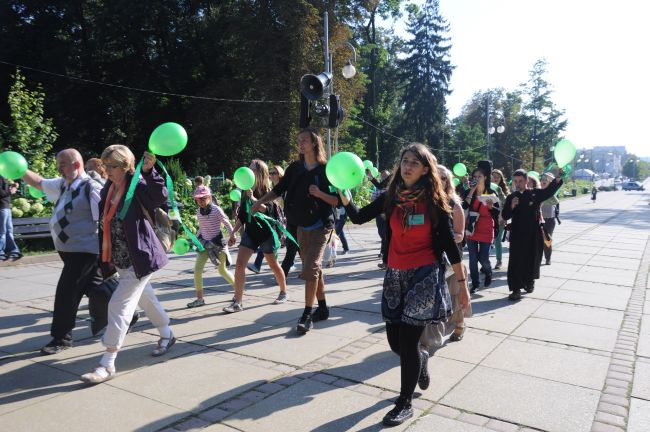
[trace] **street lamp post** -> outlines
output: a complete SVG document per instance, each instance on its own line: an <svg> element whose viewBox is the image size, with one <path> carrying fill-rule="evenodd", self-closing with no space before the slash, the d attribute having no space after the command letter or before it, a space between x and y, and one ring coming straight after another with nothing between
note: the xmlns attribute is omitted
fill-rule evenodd
<svg viewBox="0 0 650 432"><path fill-rule="evenodd" d="M491 149L491 136L495 133L502 134L505 130L505 125L500 125L495 128L492 124L493 117L490 113L490 97L488 93L486 104L486 139L487 143L486 150L486 159L490 161Z"/></svg>

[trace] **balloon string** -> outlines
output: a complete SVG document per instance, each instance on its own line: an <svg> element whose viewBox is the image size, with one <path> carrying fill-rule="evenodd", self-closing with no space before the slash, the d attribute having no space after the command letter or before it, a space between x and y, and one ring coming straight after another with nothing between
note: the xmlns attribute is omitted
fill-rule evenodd
<svg viewBox="0 0 650 432"><path fill-rule="evenodd" d="M118 215L118 220L123 221L130 206L133 198L134 194L141 172L142 166L144 161L144 157L142 157L137 165L132 178L128 189L125 198L124 204L121 210Z"/></svg>

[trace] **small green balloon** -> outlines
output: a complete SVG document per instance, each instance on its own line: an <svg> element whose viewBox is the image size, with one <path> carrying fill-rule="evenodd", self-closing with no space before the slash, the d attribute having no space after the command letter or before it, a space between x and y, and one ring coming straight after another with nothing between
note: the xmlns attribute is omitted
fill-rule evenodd
<svg viewBox="0 0 650 432"><path fill-rule="evenodd" d="M190 247L190 245L188 241L184 238L178 238L175 242L173 246L173 252L178 255L183 255L189 251Z"/></svg>
<svg viewBox="0 0 650 432"><path fill-rule="evenodd" d="M37 199L45 196L46 194L42 191L29 185L27 187L28 192L30 196Z"/></svg>
<svg viewBox="0 0 650 432"><path fill-rule="evenodd" d="M363 163L364 168L366 169L370 169L374 167L374 165L372 161L368 160L364 160Z"/></svg>
<svg viewBox="0 0 650 432"><path fill-rule="evenodd" d="M460 180L458 178L454 177L452 181L453 181L454 186L456 187L460 184Z"/></svg>
<svg viewBox="0 0 650 432"><path fill-rule="evenodd" d="M19 153L11 151L6 151L1 153L0 154L0 176L12 180L20 179L26 172L28 168L27 160Z"/></svg>
<svg viewBox="0 0 650 432"><path fill-rule="evenodd" d="M254 173L250 168L246 167L239 167L235 172L233 177L236 185L239 189L243 190L247 190L251 189L254 185L255 181L255 177Z"/></svg>
<svg viewBox="0 0 650 432"><path fill-rule="evenodd" d="M379 175L380 174L378 169L374 167L372 167L371 170L371 172L374 177L378 177Z"/></svg>
<svg viewBox="0 0 650 432"><path fill-rule="evenodd" d="M230 192L229 196L232 201L237 202L241 200L241 191L237 189L235 189Z"/></svg>
<svg viewBox="0 0 650 432"><path fill-rule="evenodd" d="M332 157L328 162L326 166L326 174L329 181L333 185L338 189L353 189L359 186L363 180L365 168L361 159L355 154L348 152L339 152Z"/></svg>
<svg viewBox="0 0 650 432"><path fill-rule="evenodd" d="M540 178L540 176L538 172L536 171L530 171L527 173L528 177L533 177L537 179L538 181Z"/></svg>
<svg viewBox="0 0 650 432"><path fill-rule="evenodd" d="M181 152L187 144L188 138L187 133L181 125L172 122L168 122L162 124L155 128L150 137L149 142L149 149L151 153L161 156L172 156Z"/></svg>
<svg viewBox="0 0 650 432"><path fill-rule="evenodd" d="M497 184L493 183L491 183L490 186L491 190L495 191L496 192L498 190L499 186Z"/></svg>
<svg viewBox="0 0 650 432"><path fill-rule="evenodd" d="M554 147L554 157L559 167L563 167L572 162L575 157L576 152L576 148L574 144L570 141L566 139L561 139Z"/></svg>
<svg viewBox="0 0 650 432"><path fill-rule="evenodd" d="M463 176L467 175L467 168L464 164L459 162L455 164L452 170L454 174L458 177L463 177Z"/></svg>

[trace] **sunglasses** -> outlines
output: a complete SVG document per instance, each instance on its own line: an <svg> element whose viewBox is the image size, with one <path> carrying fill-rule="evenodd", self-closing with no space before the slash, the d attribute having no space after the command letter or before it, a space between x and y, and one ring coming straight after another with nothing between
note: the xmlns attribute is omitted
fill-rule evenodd
<svg viewBox="0 0 650 432"><path fill-rule="evenodd" d="M278 175L278 172L274 171L272 171L268 173L270 174L268 175Z"/></svg>

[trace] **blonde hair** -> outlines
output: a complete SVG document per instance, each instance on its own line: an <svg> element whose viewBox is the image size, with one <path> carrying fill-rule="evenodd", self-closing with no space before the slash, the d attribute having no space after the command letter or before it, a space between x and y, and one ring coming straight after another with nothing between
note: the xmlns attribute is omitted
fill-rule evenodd
<svg viewBox="0 0 650 432"><path fill-rule="evenodd" d="M534 188L538 188L537 189L541 188L541 186L540 182L537 178L532 176L528 176L528 182L532 182Z"/></svg>
<svg viewBox="0 0 650 432"><path fill-rule="evenodd" d="M135 156L128 147L120 144L115 144L107 147L103 152L101 156L101 161L105 164L109 161L114 161L128 172L133 174L135 170Z"/></svg>
<svg viewBox="0 0 650 432"><path fill-rule="evenodd" d="M279 178L280 178L284 177L285 173L285 172L284 168L279 165L272 165L271 168L275 169L278 173Z"/></svg>
<svg viewBox="0 0 650 432"><path fill-rule="evenodd" d="M270 187L269 172L267 164L263 161L259 159L255 159L250 163L253 167L252 170L255 176L255 182L253 188L253 193L256 198L260 198L270 191Z"/></svg>
<svg viewBox="0 0 650 432"><path fill-rule="evenodd" d="M442 182L442 186L444 190L451 199L456 195L455 189L453 185L453 176L451 171L446 167L442 165L436 165Z"/></svg>

